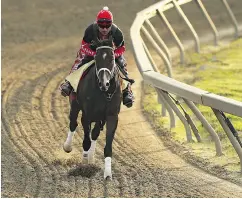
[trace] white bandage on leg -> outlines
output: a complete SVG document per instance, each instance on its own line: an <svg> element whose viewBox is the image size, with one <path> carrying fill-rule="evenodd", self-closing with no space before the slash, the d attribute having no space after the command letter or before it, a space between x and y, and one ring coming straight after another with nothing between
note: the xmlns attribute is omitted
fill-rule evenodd
<svg viewBox="0 0 242 199"><path fill-rule="evenodd" d="M67 137L67 138L63 146L64 151L68 153L72 151L72 145L71 147L72 143L73 137L75 133L75 131L73 132L69 131Z"/></svg>
<svg viewBox="0 0 242 199"><path fill-rule="evenodd" d="M88 164L88 151L83 151L82 158L82 163L84 164Z"/></svg>
<svg viewBox="0 0 242 199"><path fill-rule="evenodd" d="M88 163L90 164L94 164L95 160L95 155L96 141L92 140L90 150L89 148L88 155Z"/></svg>
<svg viewBox="0 0 242 199"><path fill-rule="evenodd" d="M104 179L108 179L106 178L110 177L108 178L112 179L111 164L111 157L106 157L105 160L104 176Z"/></svg>

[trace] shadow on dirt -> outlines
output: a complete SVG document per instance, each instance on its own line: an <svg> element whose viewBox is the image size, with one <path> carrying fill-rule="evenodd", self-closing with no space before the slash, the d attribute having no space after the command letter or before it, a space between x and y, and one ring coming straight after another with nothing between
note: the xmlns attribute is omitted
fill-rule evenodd
<svg viewBox="0 0 242 199"><path fill-rule="evenodd" d="M76 167L72 169L71 168L68 172L68 176L80 176L88 178L90 178L95 175L95 174L101 170L102 169L94 165L90 165L78 164L80 165L76 165Z"/></svg>

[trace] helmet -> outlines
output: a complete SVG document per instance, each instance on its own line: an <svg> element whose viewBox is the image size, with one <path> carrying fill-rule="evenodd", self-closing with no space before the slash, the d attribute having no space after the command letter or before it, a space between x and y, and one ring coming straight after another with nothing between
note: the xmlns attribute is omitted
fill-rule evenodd
<svg viewBox="0 0 242 199"><path fill-rule="evenodd" d="M113 21L113 16L111 12L110 12L108 7L104 6L106 7L102 7L104 8L100 11L99 12L97 15L96 20L97 23L107 22L108 23L112 23Z"/></svg>

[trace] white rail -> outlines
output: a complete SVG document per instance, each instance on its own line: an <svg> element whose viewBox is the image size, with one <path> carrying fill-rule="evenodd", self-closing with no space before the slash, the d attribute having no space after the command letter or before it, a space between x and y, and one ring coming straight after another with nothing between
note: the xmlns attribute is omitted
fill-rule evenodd
<svg viewBox="0 0 242 199"><path fill-rule="evenodd" d="M135 59L140 72L145 82L146 82L155 87L164 108L169 108L170 121L174 125L174 118L173 113L170 109L172 109L183 123L185 127L188 141L191 141L189 122L193 123L192 121L186 118L181 118L182 116L169 98L169 93L176 95L178 97L183 99L196 116L206 128L213 138L215 144L217 155L222 155L221 143L217 135L214 130L194 104L195 103L210 107L211 107L236 151L240 159L241 171L242 173L242 149L231 131L220 118L223 118L220 111L242 117L242 102L241 102L217 95L183 83L171 78L172 75L171 70L172 65L168 50L162 39L157 34L157 32L149 21L149 19L155 16L159 16L165 23L172 36L173 36L180 51L180 59L182 64L184 61L184 47L172 27L166 19L164 11L174 8L184 20L184 21L193 35L195 43L195 51L200 52L200 42L195 30L182 10L180 5L195 1L203 13L211 28L214 34L214 44L217 45L218 41L218 32L215 26L201 0L164 0L145 9L138 13L131 27L130 32ZM157 71L157 67L152 59L148 50L141 37L141 31L145 33L145 35L161 57L166 65L169 77L161 74ZM235 32L235 37L238 37L239 33L238 24L235 17L226 0L221 0L234 26ZM155 41L150 34L149 35L142 25L147 24L151 27L150 31L154 33L155 37L162 42L157 43ZM161 52L161 49L165 49L166 52ZM159 43L163 46L159 47Z"/></svg>

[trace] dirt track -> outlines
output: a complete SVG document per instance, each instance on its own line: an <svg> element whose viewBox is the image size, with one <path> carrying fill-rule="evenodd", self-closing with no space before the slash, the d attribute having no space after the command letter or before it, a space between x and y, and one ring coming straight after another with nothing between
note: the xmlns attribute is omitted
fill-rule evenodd
<svg viewBox="0 0 242 199"><path fill-rule="evenodd" d="M156 1L135 0L131 6L127 0L123 0L116 3L109 3L105 1L99 2L94 5L94 1L62 0L55 1L45 0L20 1L16 0L3 0L2 5L2 45L2 163L2 197L154 197L242 197L242 187L210 175L184 162L181 158L170 152L169 148L164 146L161 139L154 132L142 114L140 103L141 89L141 79L135 65L132 54L128 51L126 55L129 65L129 70L132 77L136 78L136 83L133 88L136 98L135 106L131 109L123 108L120 116L119 125L113 147L114 154L113 161L113 181L109 182L103 181L103 162L104 132L99 138L97 147L96 164L91 166L81 166L82 139L83 135L80 126L74 141L74 151L70 154L65 154L62 149L62 145L66 137L69 107L66 99L61 96L57 88L67 74L74 59L83 31L88 24L93 21L98 10L104 5L108 5L115 14L115 21L122 28L127 39L127 46L130 47L129 30L136 13Z"/></svg>

